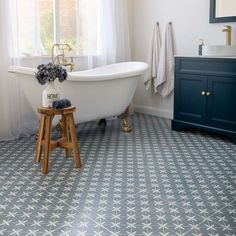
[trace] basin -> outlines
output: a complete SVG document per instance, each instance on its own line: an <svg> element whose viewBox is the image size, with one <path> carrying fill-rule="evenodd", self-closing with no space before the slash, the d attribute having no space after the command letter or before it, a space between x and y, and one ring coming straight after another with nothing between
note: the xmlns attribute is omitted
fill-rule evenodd
<svg viewBox="0 0 236 236"><path fill-rule="evenodd" d="M225 57L236 57L236 46L232 46L218 45L203 45L202 50L202 56L208 56Z"/></svg>

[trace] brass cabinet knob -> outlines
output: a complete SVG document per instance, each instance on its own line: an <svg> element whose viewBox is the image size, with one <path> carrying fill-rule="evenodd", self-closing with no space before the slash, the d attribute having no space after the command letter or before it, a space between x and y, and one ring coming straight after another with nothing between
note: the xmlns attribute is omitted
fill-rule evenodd
<svg viewBox="0 0 236 236"><path fill-rule="evenodd" d="M204 92L203 90L201 93L202 96L205 96L206 94L205 90Z"/></svg>
<svg viewBox="0 0 236 236"><path fill-rule="evenodd" d="M207 96L211 96L212 94L209 92L206 93Z"/></svg>

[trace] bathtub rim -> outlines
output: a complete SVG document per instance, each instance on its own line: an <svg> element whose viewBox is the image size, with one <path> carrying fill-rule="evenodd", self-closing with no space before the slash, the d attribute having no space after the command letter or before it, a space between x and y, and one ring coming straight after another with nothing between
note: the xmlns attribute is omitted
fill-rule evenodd
<svg viewBox="0 0 236 236"><path fill-rule="evenodd" d="M128 61L130 62L125 62L112 64L81 71L69 72L68 73L67 81L76 82L84 82L103 81L108 80L134 77L142 75L146 72L148 68L148 64L144 62L136 61ZM37 70L36 68L25 67L21 66L10 66L7 71L11 73L20 74L34 76ZM103 69L107 69L108 68L110 69L109 73L100 74L96 74L96 71L100 73ZM121 67L118 72L111 73L112 71L112 67L117 67L117 65ZM130 69L126 68L125 72L122 72L122 66L126 66L129 64L131 65Z"/></svg>

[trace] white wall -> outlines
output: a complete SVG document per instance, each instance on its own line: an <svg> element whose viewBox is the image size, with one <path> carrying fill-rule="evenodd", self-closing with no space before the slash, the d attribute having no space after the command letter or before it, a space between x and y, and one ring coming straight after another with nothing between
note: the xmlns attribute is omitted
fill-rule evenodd
<svg viewBox="0 0 236 236"><path fill-rule="evenodd" d="M153 25L157 20L160 23L162 40L164 37L165 24L169 21L171 21L173 25L175 39L175 53L181 55L197 55L198 49L199 39L203 37L205 44L225 44L225 33L222 32L225 23L209 24L209 0L133 0L132 5L132 9L130 6L130 13L132 16L132 48L133 60L146 61L153 27ZM142 81L140 81L135 95L134 102L136 111L146 112L152 114L171 118L173 113L173 95L166 99L163 99L159 96L151 94L151 92L146 91ZM227 23L227 25L232 25L233 35L233 44L236 44L236 23Z"/></svg>
<svg viewBox="0 0 236 236"><path fill-rule="evenodd" d="M134 15L133 9L134 11L133 4L133 0L127 0L128 10L128 15L129 25L130 33L129 37L130 35L131 46L131 50L133 53L133 44L134 46L133 39L133 27L134 29L133 25L134 21L133 19Z"/></svg>

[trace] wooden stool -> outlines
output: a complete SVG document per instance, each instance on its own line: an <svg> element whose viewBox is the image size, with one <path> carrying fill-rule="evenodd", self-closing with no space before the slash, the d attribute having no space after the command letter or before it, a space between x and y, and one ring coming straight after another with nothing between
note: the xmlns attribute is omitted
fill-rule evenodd
<svg viewBox="0 0 236 236"><path fill-rule="evenodd" d="M48 170L48 163L50 154L55 148L60 147L65 148L65 154L67 158L70 156L70 150L73 149L74 154L74 158L77 168L80 168L81 164L80 159L80 155L78 147L78 143L74 121L73 112L76 110L75 105L67 108L62 109L46 108L38 108L38 112L40 113L40 124L38 134L38 139L37 143L36 152L35 163L39 163L41 159L42 146L44 146L44 155L42 171L43 174L46 174ZM52 121L55 115L62 115L62 134L60 139L56 140L51 140L52 126Z"/></svg>

